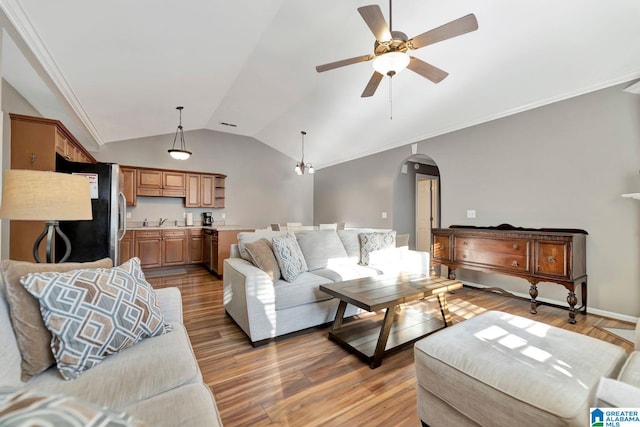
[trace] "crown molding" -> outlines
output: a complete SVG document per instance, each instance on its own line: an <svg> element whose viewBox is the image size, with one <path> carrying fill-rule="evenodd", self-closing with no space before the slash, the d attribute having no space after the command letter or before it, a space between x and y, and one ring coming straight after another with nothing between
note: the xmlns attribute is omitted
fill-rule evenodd
<svg viewBox="0 0 640 427"><path fill-rule="evenodd" d="M0 0L0 6L11 24L12 24L16 32L41 66L43 70L50 79L52 84L56 87L71 109L98 146L104 145L104 141L100 134L87 113L73 90L32 24L24 10L17 0Z"/></svg>

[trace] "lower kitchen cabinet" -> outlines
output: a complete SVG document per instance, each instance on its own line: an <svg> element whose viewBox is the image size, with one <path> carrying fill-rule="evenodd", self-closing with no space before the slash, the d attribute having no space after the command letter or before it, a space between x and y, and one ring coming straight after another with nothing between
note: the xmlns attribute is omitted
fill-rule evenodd
<svg viewBox="0 0 640 427"><path fill-rule="evenodd" d="M140 259L142 268L146 268L161 267L163 258L162 249L162 230L136 230L134 233L134 254Z"/></svg>
<svg viewBox="0 0 640 427"><path fill-rule="evenodd" d="M203 249L204 235L202 229L189 229L189 237L188 242L189 246L188 263L191 264L196 264L203 263Z"/></svg>
<svg viewBox="0 0 640 427"><path fill-rule="evenodd" d="M120 242L120 264L128 260L134 256L135 251L134 246L133 231L127 231Z"/></svg>
<svg viewBox="0 0 640 427"><path fill-rule="evenodd" d="M162 230L162 266L168 266L183 265L188 262L187 230Z"/></svg>

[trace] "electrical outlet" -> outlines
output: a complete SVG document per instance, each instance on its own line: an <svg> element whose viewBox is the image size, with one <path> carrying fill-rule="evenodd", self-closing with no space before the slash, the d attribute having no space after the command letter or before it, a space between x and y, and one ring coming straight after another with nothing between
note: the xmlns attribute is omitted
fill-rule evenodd
<svg viewBox="0 0 640 427"><path fill-rule="evenodd" d="M476 210L467 210L467 218L476 218Z"/></svg>

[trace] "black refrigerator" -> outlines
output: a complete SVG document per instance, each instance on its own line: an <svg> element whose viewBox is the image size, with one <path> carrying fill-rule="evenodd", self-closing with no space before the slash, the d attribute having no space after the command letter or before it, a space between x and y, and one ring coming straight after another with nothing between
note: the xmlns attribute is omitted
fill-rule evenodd
<svg viewBox="0 0 640 427"><path fill-rule="evenodd" d="M67 262L85 262L110 257L116 266L121 263L119 243L126 232L126 199L122 192L123 178L119 165L110 163L82 163L68 161L58 155L56 159L56 172L72 173L86 176L90 181L92 204L92 220L69 221L60 221L60 228L71 241L71 252ZM57 262L64 254L64 249L58 249L55 254ZM62 241L59 237L56 241L56 248L65 248Z"/></svg>

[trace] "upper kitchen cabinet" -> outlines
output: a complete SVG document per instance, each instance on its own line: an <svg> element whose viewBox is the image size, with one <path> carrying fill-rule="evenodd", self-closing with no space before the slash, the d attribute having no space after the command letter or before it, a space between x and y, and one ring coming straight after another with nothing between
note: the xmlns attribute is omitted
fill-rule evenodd
<svg viewBox="0 0 640 427"><path fill-rule="evenodd" d="M138 196L144 196L185 197L186 185L186 176L185 172L150 169L137 168L136 192Z"/></svg>
<svg viewBox="0 0 640 427"><path fill-rule="evenodd" d="M201 174L192 174L188 173L186 177L185 207L200 207L201 205L200 191L201 185Z"/></svg>
<svg viewBox="0 0 640 427"><path fill-rule="evenodd" d="M213 208L225 208L225 177L221 176L216 176L214 182L214 203Z"/></svg>
<svg viewBox="0 0 640 427"><path fill-rule="evenodd" d="M127 206L137 206L136 180L136 169L127 167L120 167L123 174L123 187L122 191L125 197Z"/></svg>
<svg viewBox="0 0 640 427"><path fill-rule="evenodd" d="M60 121L50 119L14 114L10 114L11 124L11 169L23 169L55 171L56 153L68 160L78 162L95 163L95 159L75 138Z"/></svg>

